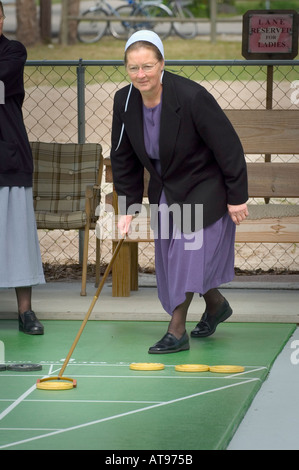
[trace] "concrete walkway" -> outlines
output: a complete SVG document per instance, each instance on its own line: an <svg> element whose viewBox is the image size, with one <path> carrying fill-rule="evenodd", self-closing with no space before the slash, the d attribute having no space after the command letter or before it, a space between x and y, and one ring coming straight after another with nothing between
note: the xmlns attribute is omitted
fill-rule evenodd
<svg viewBox="0 0 299 470"><path fill-rule="evenodd" d="M290 339L281 353L277 358L271 370L267 380L263 384L259 392L254 399L248 411L236 432L228 447L228 450L299 450L299 435L298 430L299 414L299 330L298 327L294 334Z"/></svg>
<svg viewBox="0 0 299 470"><path fill-rule="evenodd" d="M223 293L232 305L234 313L230 320L236 322L244 321L265 322L299 323L299 275L291 276L261 276L249 277L237 276L235 281L223 286ZM163 311L157 296L155 276L151 275L140 275L139 280L139 291L131 292L131 296L126 298L112 297L111 290L111 281L106 283L91 315L90 319L115 320L138 320L169 321L168 315ZM83 319L97 290L90 281L87 286L87 296L80 297L80 281L75 282L51 282L33 288L33 308L41 319L63 319L78 320ZM15 293L13 289L0 289L1 302L0 313L0 318L16 318L16 304ZM203 300L195 295L188 314L188 321L198 321L204 306Z"/></svg>

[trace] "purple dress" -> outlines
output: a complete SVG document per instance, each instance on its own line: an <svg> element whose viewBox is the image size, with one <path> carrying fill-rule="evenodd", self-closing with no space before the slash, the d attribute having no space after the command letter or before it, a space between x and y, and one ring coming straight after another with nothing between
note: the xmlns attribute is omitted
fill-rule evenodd
<svg viewBox="0 0 299 470"><path fill-rule="evenodd" d="M192 234L183 235L173 223L170 211L165 210L167 203L164 192L162 192L160 202L158 234L155 233L155 261L158 295L160 302L167 313L172 314L176 307L185 301L187 291L204 295L209 290L234 279L234 259L235 225L227 213L220 219L213 224ZM162 100L155 108L147 108L143 105L144 131L144 139L147 152L158 172L160 172L159 149L160 117ZM163 236L164 227L168 230L169 236Z"/></svg>

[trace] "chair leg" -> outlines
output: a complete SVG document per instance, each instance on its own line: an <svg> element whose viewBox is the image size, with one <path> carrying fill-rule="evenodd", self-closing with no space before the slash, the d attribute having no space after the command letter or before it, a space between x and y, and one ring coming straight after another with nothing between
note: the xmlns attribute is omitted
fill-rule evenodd
<svg viewBox="0 0 299 470"><path fill-rule="evenodd" d="M96 270L95 287L98 287L100 279L100 243L100 239L98 238L96 238Z"/></svg>
<svg viewBox="0 0 299 470"><path fill-rule="evenodd" d="M81 291L80 295L82 296L86 296L86 292L87 272L88 252L89 240L89 224L85 226L84 237L84 247L83 251L82 272L82 280Z"/></svg>

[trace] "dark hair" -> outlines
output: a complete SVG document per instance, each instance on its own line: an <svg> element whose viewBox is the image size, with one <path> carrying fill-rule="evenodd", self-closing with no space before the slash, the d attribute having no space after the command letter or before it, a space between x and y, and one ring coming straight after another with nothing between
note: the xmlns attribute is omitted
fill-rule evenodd
<svg viewBox="0 0 299 470"><path fill-rule="evenodd" d="M2 12L3 16L4 14L4 10L2 1L0 1L0 8Z"/></svg>
<svg viewBox="0 0 299 470"><path fill-rule="evenodd" d="M162 61L164 60L162 55L158 48L153 44L151 42L145 41L137 41L129 46L127 50L125 51L124 60L125 66L127 63L127 53L133 50L139 49L141 47L147 48L152 50L155 54L158 61Z"/></svg>

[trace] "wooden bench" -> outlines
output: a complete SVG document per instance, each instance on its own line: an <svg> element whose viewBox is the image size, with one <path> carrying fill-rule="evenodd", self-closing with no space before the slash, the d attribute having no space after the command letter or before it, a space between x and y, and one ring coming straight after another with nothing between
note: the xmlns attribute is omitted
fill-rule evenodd
<svg viewBox="0 0 299 470"><path fill-rule="evenodd" d="M272 198L299 198L299 162L291 163L286 162L280 163L271 163L271 154L288 155L299 155L299 110L227 110L226 113L236 130L241 140L245 154L266 155L266 161L248 164L249 198L263 198L261 204L249 204L249 217L237 227L236 236L236 242L256 242L299 243L299 206L296 200L291 204L271 203ZM138 242L147 241L152 241L152 234L149 227L149 219L144 222L144 230L136 240L135 230L133 240L129 236L124 243L113 268L112 275L112 296L128 297L131 290L138 290ZM110 159L105 159L104 164L106 168L106 182L113 183ZM117 214L117 196L114 190L108 199ZM147 197L147 187L148 175L145 171L145 187L144 196ZM113 246L117 241L117 235L113 240Z"/></svg>

